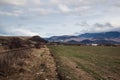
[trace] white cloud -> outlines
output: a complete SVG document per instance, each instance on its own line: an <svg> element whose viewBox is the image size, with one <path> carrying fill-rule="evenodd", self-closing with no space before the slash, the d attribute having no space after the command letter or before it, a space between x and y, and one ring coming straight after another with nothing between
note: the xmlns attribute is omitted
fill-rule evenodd
<svg viewBox="0 0 120 80"><path fill-rule="evenodd" d="M78 14L85 15L89 13L89 14L94 15L89 12L93 11L93 9L89 6L82 6L80 7L75 7L73 12Z"/></svg>
<svg viewBox="0 0 120 80"><path fill-rule="evenodd" d="M12 11L0 11L0 16L18 16L24 13L20 10L14 10Z"/></svg>
<svg viewBox="0 0 120 80"><path fill-rule="evenodd" d="M120 7L114 6L113 6L109 7L109 8L105 10L105 14L108 15L119 15L120 11Z"/></svg>
<svg viewBox="0 0 120 80"><path fill-rule="evenodd" d="M51 13L53 11L49 9L40 9L39 11L40 15L46 15Z"/></svg>
<svg viewBox="0 0 120 80"><path fill-rule="evenodd" d="M62 13L69 13L71 10L68 6L60 4L59 6L58 4L58 7Z"/></svg>
<svg viewBox="0 0 120 80"><path fill-rule="evenodd" d="M30 31L32 30L19 29L14 29L10 32L16 35L20 35L29 36L40 35L38 33L34 32Z"/></svg>
<svg viewBox="0 0 120 80"><path fill-rule="evenodd" d="M0 0L0 5L8 5L6 4L11 5L22 6L26 4L27 0Z"/></svg>
<svg viewBox="0 0 120 80"><path fill-rule="evenodd" d="M5 35L9 35L20 36L24 35L22 36L27 36L40 35L36 32L34 32L28 29L26 29L19 27L18 29L18 26L10 26L0 25L1 26L0 33L0 34Z"/></svg>
<svg viewBox="0 0 120 80"><path fill-rule="evenodd" d="M77 22L76 21L75 26L85 27L89 27L89 24L85 21L81 22Z"/></svg>
<svg viewBox="0 0 120 80"><path fill-rule="evenodd" d="M33 0L33 3L39 5L41 4L41 1L39 0Z"/></svg>
<svg viewBox="0 0 120 80"><path fill-rule="evenodd" d="M28 10L31 12L35 12L41 15L46 15L50 14L54 12L53 10L48 8L49 9L41 8L32 8Z"/></svg>

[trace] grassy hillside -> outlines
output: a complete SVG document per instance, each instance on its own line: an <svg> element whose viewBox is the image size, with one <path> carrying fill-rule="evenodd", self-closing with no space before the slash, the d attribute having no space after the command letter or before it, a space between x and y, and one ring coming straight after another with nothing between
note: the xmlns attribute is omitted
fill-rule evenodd
<svg viewBox="0 0 120 80"><path fill-rule="evenodd" d="M62 77L64 77L64 80L95 80L119 80L120 76L120 47L100 47L84 46L49 46L50 49L53 54L54 52L55 57L57 61L57 64L58 62L61 63L57 65L59 66L58 68L58 72L62 73ZM58 61L57 59L58 57Z"/></svg>

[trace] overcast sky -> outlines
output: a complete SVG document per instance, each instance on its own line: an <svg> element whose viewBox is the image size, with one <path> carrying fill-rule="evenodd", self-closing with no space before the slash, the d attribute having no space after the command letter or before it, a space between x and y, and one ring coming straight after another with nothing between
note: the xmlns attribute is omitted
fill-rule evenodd
<svg viewBox="0 0 120 80"><path fill-rule="evenodd" d="M20 36L28 36L39 35L43 37L46 37L60 35L72 35L84 33L89 32L96 32L115 31L120 31L120 0L0 0L0 35Z"/></svg>

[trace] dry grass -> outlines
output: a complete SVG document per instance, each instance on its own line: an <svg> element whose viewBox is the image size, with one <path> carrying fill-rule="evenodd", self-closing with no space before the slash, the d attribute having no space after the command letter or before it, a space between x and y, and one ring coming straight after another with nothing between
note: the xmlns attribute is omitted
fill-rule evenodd
<svg viewBox="0 0 120 80"><path fill-rule="evenodd" d="M32 52L31 49L27 49L15 50L8 52L10 51L3 53L1 53L0 58L0 80L58 80L56 69L56 65L53 58L50 53L48 48L46 47L44 48L38 49L32 48Z"/></svg>
<svg viewBox="0 0 120 80"><path fill-rule="evenodd" d="M15 73L25 71L20 68L20 67L24 65L24 60L25 58L29 58L31 51L31 49L30 48L26 48L24 49L18 49L4 52L0 53L0 76L7 77L7 76Z"/></svg>
<svg viewBox="0 0 120 80"><path fill-rule="evenodd" d="M5 51L5 47L4 46L0 46L0 52L1 52Z"/></svg>

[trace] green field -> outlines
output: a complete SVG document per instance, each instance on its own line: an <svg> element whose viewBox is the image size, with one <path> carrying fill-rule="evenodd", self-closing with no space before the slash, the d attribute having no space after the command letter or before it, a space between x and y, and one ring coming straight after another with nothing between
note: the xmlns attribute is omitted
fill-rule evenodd
<svg viewBox="0 0 120 80"><path fill-rule="evenodd" d="M57 46L48 46L50 50L55 58L58 68L58 72L60 76L64 80L119 80L120 78L120 47L111 47L99 46L95 47L91 46L66 46L61 45Z"/></svg>

